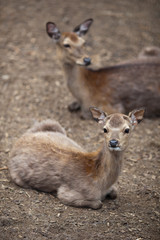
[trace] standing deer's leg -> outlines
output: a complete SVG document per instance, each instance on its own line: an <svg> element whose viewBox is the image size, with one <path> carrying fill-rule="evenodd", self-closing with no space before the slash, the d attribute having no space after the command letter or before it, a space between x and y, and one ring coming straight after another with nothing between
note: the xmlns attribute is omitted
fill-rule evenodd
<svg viewBox="0 0 160 240"><path fill-rule="evenodd" d="M88 207L94 209L98 209L102 207L102 202L99 200L88 200L84 199L83 195L82 195L78 192L74 190L69 188L69 187L65 185L66 186L62 185L58 190L58 194L57 195L61 202L67 205L78 207Z"/></svg>
<svg viewBox="0 0 160 240"><path fill-rule="evenodd" d="M80 103L77 101L72 102L70 105L69 103L68 110L71 112L75 112L80 110L81 108Z"/></svg>
<svg viewBox="0 0 160 240"><path fill-rule="evenodd" d="M81 107L81 111L80 115L81 119L91 119L92 117L91 112L89 110L89 106L91 105L87 104L89 105L84 104L86 105L82 104Z"/></svg>
<svg viewBox="0 0 160 240"><path fill-rule="evenodd" d="M80 118L83 119L91 119L91 115L89 111L82 111L80 115Z"/></svg>

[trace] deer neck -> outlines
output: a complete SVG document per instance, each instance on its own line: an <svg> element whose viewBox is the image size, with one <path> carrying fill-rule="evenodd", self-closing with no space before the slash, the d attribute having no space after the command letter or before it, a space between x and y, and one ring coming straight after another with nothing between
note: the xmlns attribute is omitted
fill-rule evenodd
<svg viewBox="0 0 160 240"><path fill-rule="evenodd" d="M123 154L123 151L110 151L107 146L106 142L104 140L104 143L101 151L103 152L102 154L104 157L104 163L109 164L114 164L121 163L122 158Z"/></svg>
<svg viewBox="0 0 160 240"><path fill-rule="evenodd" d="M105 182L106 182L108 186L106 187L111 187L108 185L112 185L117 179L119 175L121 170L122 162L123 152L119 151L110 151L107 146L105 142L104 143L102 149L100 150L98 154L96 166L98 166L98 174L101 180Z"/></svg>
<svg viewBox="0 0 160 240"><path fill-rule="evenodd" d="M62 68L64 72L65 78L67 80L67 84L70 85L71 85L74 79L74 76L76 76L77 67L76 63L73 62L67 59L68 58L64 56L63 53L62 49L61 48L61 44L58 44L56 49L58 58L60 63L62 64Z"/></svg>
<svg viewBox="0 0 160 240"><path fill-rule="evenodd" d="M63 67L65 78L67 81L67 85L70 91L75 98L81 102L82 98L80 91L80 89L82 89L81 83L82 84L80 80L79 82L80 76L81 67L76 64L72 63L63 62Z"/></svg>
<svg viewBox="0 0 160 240"><path fill-rule="evenodd" d="M72 75L73 75L75 71L77 66L75 65L77 64L67 62L63 62L63 66L62 64L63 68L64 71L65 75L65 76L67 80L68 82L69 80L69 79L73 78Z"/></svg>

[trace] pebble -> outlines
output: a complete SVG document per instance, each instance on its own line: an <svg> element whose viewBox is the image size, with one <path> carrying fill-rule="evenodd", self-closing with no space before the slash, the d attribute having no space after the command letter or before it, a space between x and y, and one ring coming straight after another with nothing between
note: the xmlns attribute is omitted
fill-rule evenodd
<svg viewBox="0 0 160 240"><path fill-rule="evenodd" d="M6 74L7 75L2 75L2 80L9 80L10 78L10 76Z"/></svg>
<svg viewBox="0 0 160 240"><path fill-rule="evenodd" d="M5 148L5 153L11 152L9 151L11 150L7 148L6 150Z"/></svg>

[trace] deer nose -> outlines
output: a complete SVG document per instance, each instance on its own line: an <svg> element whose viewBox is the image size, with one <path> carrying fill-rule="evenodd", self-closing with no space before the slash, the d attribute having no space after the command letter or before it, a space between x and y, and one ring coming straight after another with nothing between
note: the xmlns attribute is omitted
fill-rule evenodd
<svg viewBox="0 0 160 240"><path fill-rule="evenodd" d="M117 147L118 143L118 141L114 139L113 139L109 141L110 146L113 148Z"/></svg>
<svg viewBox="0 0 160 240"><path fill-rule="evenodd" d="M86 66L90 65L91 63L91 59L89 58L84 58L83 60Z"/></svg>

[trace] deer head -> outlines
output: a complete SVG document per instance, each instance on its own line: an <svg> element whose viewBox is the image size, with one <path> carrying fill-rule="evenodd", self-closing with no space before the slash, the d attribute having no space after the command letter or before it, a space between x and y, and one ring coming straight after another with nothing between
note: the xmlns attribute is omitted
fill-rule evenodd
<svg viewBox="0 0 160 240"><path fill-rule="evenodd" d="M100 124L103 126L104 134L106 145L110 152L111 151L121 151L125 150L128 145L129 139L133 130L137 124L141 122L143 118L144 113L144 109L132 110L134 111L130 112L128 116L123 114L117 113L109 115L108 115L104 112L94 107L93 106L90 110L94 119Z"/></svg>
<svg viewBox="0 0 160 240"><path fill-rule="evenodd" d="M48 34L54 41L57 45L59 50L60 56L61 59L66 63L71 64L75 64L87 66L91 63L91 60L86 53L85 48L85 40L81 37L87 33L93 21L92 19L88 19L76 27L74 28L73 32L65 32L61 33L54 22L48 22L46 25L46 30Z"/></svg>

